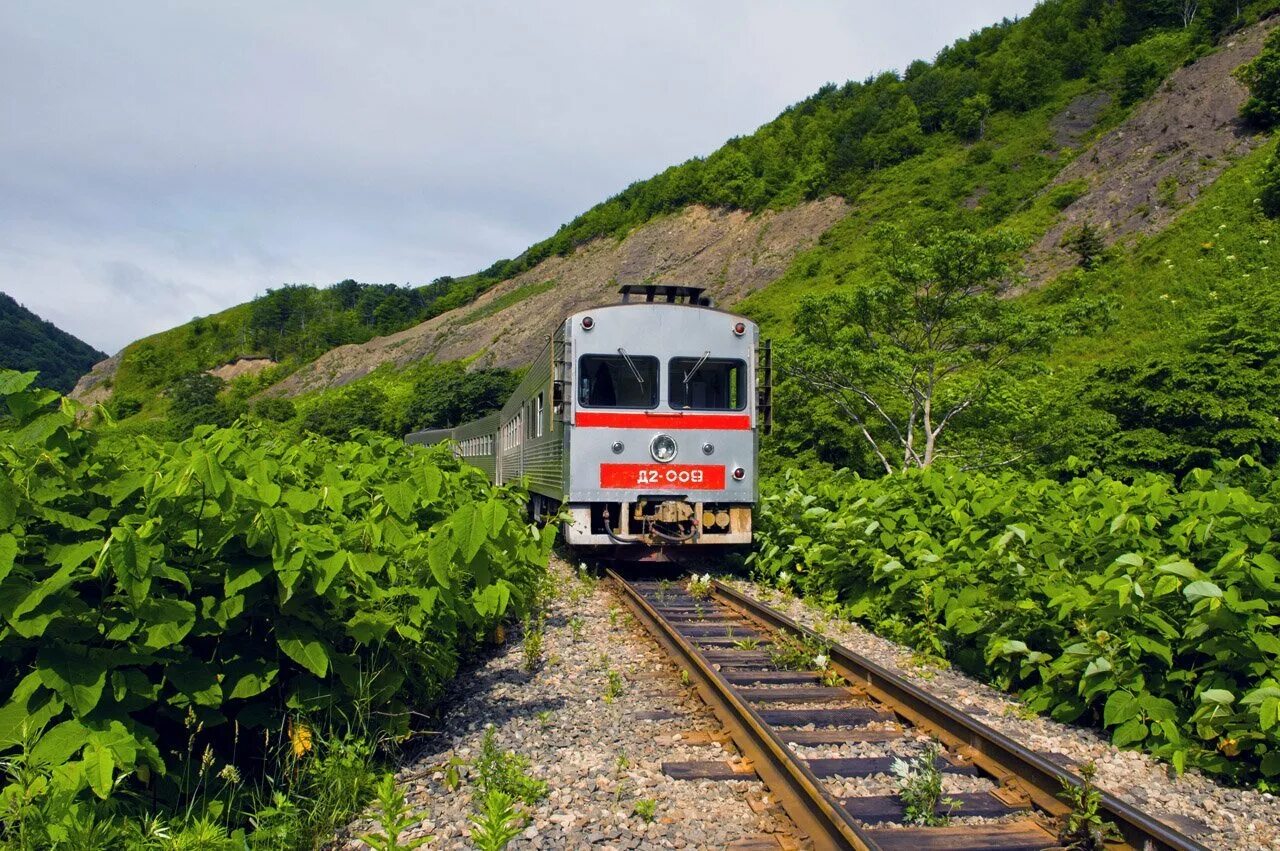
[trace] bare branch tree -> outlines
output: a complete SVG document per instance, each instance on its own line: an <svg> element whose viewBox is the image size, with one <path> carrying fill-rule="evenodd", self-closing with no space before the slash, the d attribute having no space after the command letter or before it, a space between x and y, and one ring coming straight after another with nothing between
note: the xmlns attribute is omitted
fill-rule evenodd
<svg viewBox="0 0 1280 851"><path fill-rule="evenodd" d="M917 243L895 228L880 231L886 275L875 281L850 284L835 296L805 299L795 343L778 364L781 372L832 403L859 432L886 473L932 464L939 456L943 436L956 419L984 400L992 380L1017 353L1046 343L1045 329L1028 326L1012 303L999 297L998 284L1009 274L1009 259L1021 242L1005 233L977 234L961 231L932 233Z"/></svg>

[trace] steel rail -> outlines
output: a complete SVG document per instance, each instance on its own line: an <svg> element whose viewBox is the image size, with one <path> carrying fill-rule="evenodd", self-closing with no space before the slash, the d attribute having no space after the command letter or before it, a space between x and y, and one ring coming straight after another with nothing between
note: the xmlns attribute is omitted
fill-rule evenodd
<svg viewBox="0 0 1280 851"><path fill-rule="evenodd" d="M1080 788L1084 783L1079 777L926 692L895 673L838 645L832 645L828 655L837 672L926 732L934 735L1007 787L1023 789L1037 806L1055 816L1070 810L1057 796L1064 783ZM1109 820L1114 822L1128 846L1143 851L1207 851L1206 847L1102 790L1100 812ZM826 642L820 635L717 580L712 587L716 597L749 618L777 631L786 631Z"/></svg>
<svg viewBox="0 0 1280 851"><path fill-rule="evenodd" d="M830 794L807 766L792 755L789 749L749 703L739 697L724 677L708 662L700 651L688 641L627 581L610 569L606 573L619 590L626 605L669 654L688 671L702 697L728 729L734 742L798 828L807 834L818 849L856 849L860 851L877 851L878 845L866 835L859 824Z"/></svg>

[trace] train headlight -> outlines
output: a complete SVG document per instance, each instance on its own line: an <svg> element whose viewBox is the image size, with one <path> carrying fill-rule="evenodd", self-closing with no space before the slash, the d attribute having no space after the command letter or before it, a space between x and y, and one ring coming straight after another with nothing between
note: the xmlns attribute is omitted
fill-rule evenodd
<svg viewBox="0 0 1280 851"><path fill-rule="evenodd" d="M659 434L651 440L650 449L652 457L657 461L663 463L667 463L675 459L678 451L678 447L674 438L666 434Z"/></svg>

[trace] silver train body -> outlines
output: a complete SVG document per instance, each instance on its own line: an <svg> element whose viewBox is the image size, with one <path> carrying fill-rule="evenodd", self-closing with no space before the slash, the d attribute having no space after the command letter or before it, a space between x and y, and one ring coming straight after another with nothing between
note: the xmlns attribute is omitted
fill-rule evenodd
<svg viewBox="0 0 1280 851"><path fill-rule="evenodd" d="M405 437L411 443L432 444L449 439L459 458L480 468L497 484L524 480L536 516L551 516L563 505L571 516L562 529L568 545L623 548L635 551L689 545L746 545L752 540L752 510L757 498L757 440L770 419L768 349L759 350L758 327L747 319L709 307L695 287L627 286L623 302L571 314L560 324L500 412L453 428L416 432Z"/></svg>

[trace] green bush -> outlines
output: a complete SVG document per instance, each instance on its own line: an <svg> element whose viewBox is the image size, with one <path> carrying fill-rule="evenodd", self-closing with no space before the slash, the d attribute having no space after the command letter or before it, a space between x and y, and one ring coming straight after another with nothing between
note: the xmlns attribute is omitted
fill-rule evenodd
<svg viewBox="0 0 1280 851"><path fill-rule="evenodd" d="M0 677L0 756L12 768L0 793L0 841L19 837L26 847L49 847L67 823L150 803L171 814L236 778L293 777L320 747L323 731L404 735L413 709L429 708L457 670L461 656L506 616L525 612L545 564L551 537L524 524L520 492L492 487L482 474L441 451L426 452L374 434L342 443L312 436L297 441L275 429L242 423L220 429L203 425L184 441L161 443L145 438L105 451L75 423L75 407L52 392L29 389L35 373L0 372L0 392L9 413L0 424ZM72 808L51 824L41 815L58 801Z"/></svg>
<svg viewBox="0 0 1280 851"><path fill-rule="evenodd" d="M291 400L277 397L268 397L257 400L253 407L254 413L260 418L274 422L286 422L293 419L296 415L296 407Z"/></svg>
<svg viewBox="0 0 1280 851"><path fill-rule="evenodd" d="M1053 188L1048 192L1047 199L1050 206L1054 209L1060 211L1064 210L1085 194L1088 189L1088 183L1084 180L1080 179L1061 184Z"/></svg>
<svg viewBox="0 0 1280 851"><path fill-rule="evenodd" d="M302 417L301 426L303 431L334 439L347 439L359 430L382 430L386 428L385 415L388 400L385 392L375 385L365 382L359 382L343 389L336 394L319 398Z"/></svg>
<svg viewBox="0 0 1280 851"><path fill-rule="evenodd" d="M1223 462L1215 472L1195 471L1181 483L1153 474L1130 484L1098 474L1063 482L933 468L871 480L847 473L823 476L792 472L767 484L758 532L760 550L753 558L756 577L776 585L788 584L837 604L844 613L887 635L1021 693L1031 706L1065 721L1089 722L1109 729L1115 745L1143 748L1183 768L1190 765L1240 781L1262 781L1272 788L1280 776L1280 641L1274 632L1280 616L1280 480L1263 467Z"/></svg>
<svg viewBox="0 0 1280 851"><path fill-rule="evenodd" d="M1270 128L1280 124L1280 29L1270 34L1261 53L1250 63L1240 68L1237 73L1240 79L1249 88L1250 96L1242 106L1241 115L1248 123L1261 128Z"/></svg>

